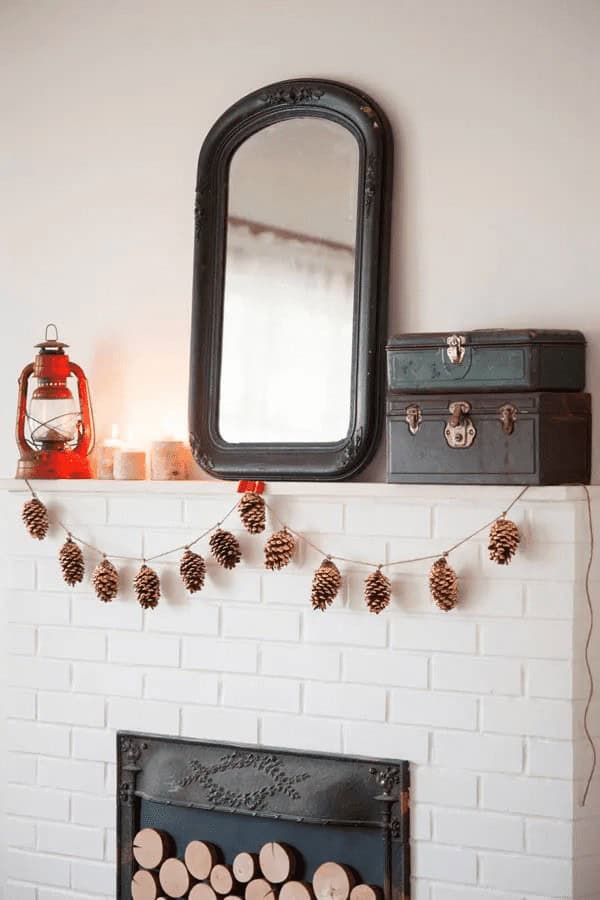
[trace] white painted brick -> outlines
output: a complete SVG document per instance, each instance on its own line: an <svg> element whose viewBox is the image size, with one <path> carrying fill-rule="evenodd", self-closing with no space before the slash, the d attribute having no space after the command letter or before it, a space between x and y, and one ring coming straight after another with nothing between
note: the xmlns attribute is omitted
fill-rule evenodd
<svg viewBox="0 0 600 900"><path fill-rule="evenodd" d="M342 727L340 722L322 718L298 717L266 714L261 717L261 744L268 746L281 747L308 751L341 752L342 748Z"/></svg>
<svg viewBox="0 0 600 900"><path fill-rule="evenodd" d="M244 570L243 563L233 573L217 565L208 565L205 584L200 595L195 595L189 602L201 603L207 601L225 601L229 603L259 603L261 599L261 573L254 571ZM294 577L286 573L286 582Z"/></svg>
<svg viewBox="0 0 600 900"><path fill-rule="evenodd" d="M145 679L144 696L151 699L160 700L167 700L180 703L192 703L213 704L217 703L219 679L216 674L204 672L197 672L154 670L147 672Z"/></svg>
<svg viewBox="0 0 600 900"><path fill-rule="evenodd" d="M38 558L37 563L37 586L38 590L63 594L74 595L91 592L92 588L89 582L91 574L98 560L97 554L93 553L84 547L84 561L86 574L83 581L72 587L67 586L63 578L61 569L57 558Z"/></svg>
<svg viewBox="0 0 600 900"><path fill-rule="evenodd" d="M418 766L412 774L411 795L417 798L419 803L430 803L435 805L468 808L477 806L477 779L475 775L459 772L453 769L444 769Z"/></svg>
<svg viewBox="0 0 600 900"><path fill-rule="evenodd" d="M573 667L571 662L550 660L529 660L526 669L526 691L532 697L554 699L570 699L573 695Z"/></svg>
<svg viewBox="0 0 600 900"><path fill-rule="evenodd" d="M106 523L106 498L102 496L93 494L80 494L70 493L64 497L54 495L46 501L49 510L53 518L58 519L66 525L74 527L72 531L76 532L75 526L100 525Z"/></svg>
<svg viewBox="0 0 600 900"><path fill-rule="evenodd" d="M304 568L313 571L319 566L325 555L329 554L334 557L371 561L376 565L386 561L386 551L387 541L385 537L375 537L367 536L359 537L346 534L334 533L320 534L316 532L304 532L307 540L324 551L320 553L306 543L304 550ZM339 563L343 574L347 574L346 563ZM363 580L368 573L364 571Z"/></svg>
<svg viewBox="0 0 600 900"><path fill-rule="evenodd" d="M165 553L175 547L183 547L187 544L195 541L198 536L198 529L182 528L176 528L164 529L156 527L147 527L144 531L144 552L147 557ZM172 564L178 566L184 551L178 549L161 558L160 562L167 561ZM208 545L206 540L192 546L193 550L203 556L208 556Z"/></svg>
<svg viewBox="0 0 600 900"><path fill-rule="evenodd" d="M571 823L546 820L527 820L526 825L526 845L528 853L539 856L570 858L573 847L573 828Z"/></svg>
<svg viewBox="0 0 600 900"><path fill-rule="evenodd" d="M433 830L434 840L439 843L465 846L471 848L483 848L508 851L521 851L524 845L523 824L521 817L486 813L479 811L470 812L446 809L433 809Z"/></svg>
<svg viewBox="0 0 600 900"><path fill-rule="evenodd" d="M109 556L127 556L141 559L143 551L142 531L138 528L120 527L113 524L109 525L88 525L80 527L77 533L79 537ZM117 558L118 567L121 571L121 566Z"/></svg>
<svg viewBox="0 0 600 900"><path fill-rule="evenodd" d="M8 747L14 750L26 753L37 753L47 755L55 755L60 757L69 756L70 739L68 727L64 726L52 725L26 721L9 721L7 728Z"/></svg>
<svg viewBox="0 0 600 900"><path fill-rule="evenodd" d="M573 745L571 741L551 741L531 738L528 742L528 750L527 754L528 762L527 770L530 775L536 776L561 778L566 779L572 777L574 760L573 759Z"/></svg>
<svg viewBox="0 0 600 900"><path fill-rule="evenodd" d="M101 697L83 694L39 693L38 698L38 717L41 721L77 725L104 726L104 699Z"/></svg>
<svg viewBox="0 0 600 900"><path fill-rule="evenodd" d="M150 632L165 632L175 634L188 634L217 635L219 628L219 606L206 604L202 599L192 598L188 603L178 605L161 602L146 619L145 624L146 630Z"/></svg>
<svg viewBox="0 0 600 900"><path fill-rule="evenodd" d="M36 651L36 630L32 625L16 624L9 624L6 630L6 646L8 654L21 655L34 655Z"/></svg>
<svg viewBox="0 0 600 900"><path fill-rule="evenodd" d="M7 856L7 870L10 878L30 881L34 883L61 886L69 886L70 861L58 857L31 852L15 850L9 850Z"/></svg>
<svg viewBox="0 0 600 900"><path fill-rule="evenodd" d="M41 592L32 593L23 591L7 593L6 605L7 619L12 622L28 623L33 625L52 624L60 625L69 623L70 599L68 594L52 594Z"/></svg>
<svg viewBox="0 0 600 900"><path fill-rule="evenodd" d="M53 759L43 757L38 760L38 783L44 787L60 788L88 793L101 794L104 786L104 766L99 762Z"/></svg>
<svg viewBox="0 0 600 900"><path fill-rule="evenodd" d="M62 889L38 887L38 900L112 900L112 898L104 894L100 895L93 893L81 893L81 891L74 892L69 889Z"/></svg>
<svg viewBox="0 0 600 900"><path fill-rule="evenodd" d="M51 690L68 690L70 686L70 666L69 662L35 658L21 657L14 657L11 661L7 677L8 683L14 686L37 688L45 688Z"/></svg>
<svg viewBox="0 0 600 900"><path fill-rule="evenodd" d="M340 669L340 652L334 648L300 645L266 644L262 647L260 665L262 674L304 678L327 681L339 681ZM356 680L363 681L362 677Z"/></svg>
<svg viewBox="0 0 600 900"><path fill-rule="evenodd" d="M476 653L476 626L470 622L453 620L449 617L452 613L440 613L438 617L424 617L416 620L404 617L393 620L391 636L392 646L399 649L464 653Z"/></svg>
<svg viewBox="0 0 600 900"><path fill-rule="evenodd" d="M442 555L448 548L448 540L437 538L431 539L387 539L387 561L392 562L400 560L415 560L415 562L402 563L402 573L427 577L431 568L432 561L429 557L434 554ZM481 570L481 547L476 540L463 545L452 553L452 564L456 571L461 573L461 578L468 579L479 577ZM372 555L366 559L374 559Z"/></svg>
<svg viewBox="0 0 600 900"><path fill-rule="evenodd" d="M475 884L477 877L477 857L475 852L464 847L460 849L426 842L414 842L412 850L412 872L416 877L433 879L464 884Z"/></svg>
<svg viewBox="0 0 600 900"><path fill-rule="evenodd" d="M80 826L43 822L38 826L38 849L44 852L72 856L81 856L91 859L101 859L103 855L103 834L101 829L85 828Z"/></svg>
<svg viewBox="0 0 600 900"><path fill-rule="evenodd" d="M115 863L117 858L116 835L116 830L112 829L107 829L105 832L105 842L104 857L107 861Z"/></svg>
<svg viewBox="0 0 600 900"><path fill-rule="evenodd" d="M73 667L73 689L78 692L96 694L104 696L142 696L142 671L130 667L117 665L113 663L74 662Z"/></svg>
<svg viewBox="0 0 600 900"><path fill-rule="evenodd" d="M9 879L6 884L7 890L9 892L6 897L10 897L10 900L36 900L36 896L40 900L47 900L47 898L43 898L37 893L36 888L32 885L17 882L11 879Z"/></svg>
<svg viewBox="0 0 600 900"><path fill-rule="evenodd" d="M367 686L310 682L305 685L304 700L304 709L310 715L320 715L350 719L357 719L369 721L384 721L386 713L386 696L384 688Z"/></svg>
<svg viewBox="0 0 600 900"><path fill-rule="evenodd" d="M7 842L9 846L16 847L23 849L34 849L36 842L37 826L35 822L18 817L6 816Z"/></svg>
<svg viewBox="0 0 600 900"><path fill-rule="evenodd" d="M427 504L399 504L391 502L363 502L346 503L346 530L347 534L372 535L380 535L398 537L429 537L431 533L431 506Z"/></svg>
<svg viewBox="0 0 600 900"><path fill-rule="evenodd" d="M570 629L560 622L549 621L543 622L499 622L481 625L482 652L487 655L495 655L525 658L546 658L569 659L572 654Z"/></svg>
<svg viewBox="0 0 600 900"><path fill-rule="evenodd" d="M413 797L413 804L410 810L410 841L430 841L432 834L432 808L416 803Z"/></svg>
<svg viewBox="0 0 600 900"><path fill-rule="evenodd" d="M72 624L80 627L122 630L142 630L143 612L139 604L132 600L126 601L119 597L109 603L103 603L94 596L90 595L81 596L77 595L72 598Z"/></svg>
<svg viewBox="0 0 600 900"><path fill-rule="evenodd" d="M6 781L10 783L34 785L36 783L37 769L37 760L35 756L18 752L6 753L5 762L6 767L5 769Z"/></svg>
<svg viewBox="0 0 600 900"><path fill-rule="evenodd" d="M480 855L481 884L494 888L513 890L518 892L529 891L540 894L545 898L566 898L571 892L571 866L566 861L531 857L524 858L512 855L484 853Z"/></svg>
<svg viewBox="0 0 600 900"><path fill-rule="evenodd" d="M343 503L313 500L291 499L280 497L271 497L266 500L273 509L276 516L282 521L299 532L342 532L343 518ZM268 513L272 529L279 527L278 523L274 522Z"/></svg>
<svg viewBox="0 0 600 900"><path fill-rule="evenodd" d="M564 701L539 700L519 698L484 697L481 701L483 730L497 733L568 739L572 733L572 712L571 705Z"/></svg>
<svg viewBox="0 0 600 900"><path fill-rule="evenodd" d="M108 724L110 728L131 730L165 734L177 734L179 730L179 711L178 706L171 703L164 703L148 700L139 700L118 698L108 700Z"/></svg>
<svg viewBox="0 0 600 900"><path fill-rule="evenodd" d="M133 526L140 527L156 521L160 523L163 527L171 525L176 526L182 524L183 510L182 500L176 497L138 496L110 497L108 509L108 523L129 527Z"/></svg>
<svg viewBox="0 0 600 900"><path fill-rule="evenodd" d="M525 614L531 618L550 619L562 619L569 620L573 618L575 607L575 594L573 585L568 583L545 581L527 583L525 587Z"/></svg>
<svg viewBox="0 0 600 900"><path fill-rule="evenodd" d="M426 688L428 683L428 656L388 651L355 649L343 651L343 680L350 682L421 688Z"/></svg>
<svg viewBox="0 0 600 900"><path fill-rule="evenodd" d="M523 767L523 743L522 738L436 731L433 737L433 763L442 766L452 766L458 769L512 773L520 773Z"/></svg>
<svg viewBox="0 0 600 900"><path fill-rule="evenodd" d="M105 635L97 630L89 630L69 628L45 627L39 629L38 640L39 654L44 657L68 659L101 660L105 658L106 650L106 642Z"/></svg>
<svg viewBox="0 0 600 900"><path fill-rule="evenodd" d="M234 502L234 497L187 497L184 503L184 521L195 529L195 536L222 519L231 508ZM239 519L235 511L226 521L224 526L230 529L238 525Z"/></svg>
<svg viewBox="0 0 600 900"><path fill-rule="evenodd" d="M6 714L8 717L24 719L35 719L36 715L36 691L19 688L6 688Z"/></svg>
<svg viewBox="0 0 600 900"><path fill-rule="evenodd" d="M180 651L178 637L146 634L110 633L108 641L108 657L111 662L139 665L145 664L155 666L178 666Z"/></svg>
<svg viewBox="0 0 600 900"><path fill-rule="evenodd" d="M36 565L34 560L30 558L9 557L5 560L5 564L2 568L2 579L1 586L10 590L33 590L36 586Z"/></svg>
<svg viewBox="0 0 600 900"><path fill-rule="evenodd" d="M310 571L296 573L285 573L285 576L274 577L271 573L265 574L262 580L262 598L266 604L295 605L306 607L310 602L312 583L314 573ZM330 609L339 609L343 607L345 594L346 580L345 580Z"/></svg>
<svg viewBox="0 0 600 900"><path fill-rule="evenodd" d="M476 503L466 506L453 502L448 504L440 503L434 507L434 536L445 539L462 539L465 535L470 534L495 519L501 510L497 503L491 504ZM525 518L523 511L515 508L511 512L511 519L521 528ZM484 543L488 541L489 530L485 527L474 539Z"/></svg>
<svg viewBox="0 0 600 900"><path fill-rule="evenodd" d="M431 900L521 900L521 895L519 894L500 892L494 891L484 887L479 887L453 886L449 884L439 884L432 885L432 893Z"/></svg>
<svg viewBox="0 0 600 900"><path fill-rule="evenodd" d="M444 654L434 656L432 663L432 686L438 690L454 690L482 694L515 695L521 694L521 662L513 659L490 659L478 657Z"/></svg>
<svg viewBox="0 0 600 900"><path fill-rule="evenodd" d="M103 796L99 797L83 794L73 794L71 798L71 819L73 823L98 827L110 827L114 825L115 819L115 800L113 796Z"/></svg>
<svg viewBox="0 0 600 900"><path fill-rule="evenodd" d="M256 713L245 711L206 707L184 707L182 711L182 734L187 737L193 737L202 739L219 740L255 744L257 740L258 726L258 717Z"/></svg>
<svg viewBox="0 0 600 900"><path fill-rule="evenodd" d="M303 623L303 634L305 642L321 644L350 645L370 647L385 647L387 639L387 625L386 620L369 615L358 616L353 613L334 612L323 615L311 611L304 614Z"/></svg>
<svg viewBox="0 0 600 900"><path fill-rule="evenodd" d="M587 538L587 523L583 505L575 503L567 504L554 504L546 503L530 504L527 508L527 528L535 538L537 542L552 543L570 543L585 542Z"/></svg>
<svg viewBox="0 0 600 900"><path fill-rule="evenodd" d="M98 729L88 729L74 728L72 734L72 756L77 759L112 763L116 757L116 746L115 737L112 732Z"/></svg>
<svg viewBox="0 0 600 900"><path fill-rule="evenodd" d="M574 582L579 575L579 549L577 545L564 543L559 546L555 545L551 553L549 546L538 540L536 534L536 541L527 541L513 559L510 565L505 567L503 577L509 580L520 580L524 581L532 577L532 573L544 572L544 576L549 582L558 581Z"/></svg>
<svg viewBox="0 0 600 900"><path fill-rule="evenodd" d="M116 763L110 763L105 766L105 792L115 797L116 791Z"/></svg>
<svg viewBox="0 0 600 900"><path fill-rule="evenodd" d="M298 639L300 622L298 612L289 610L260 609L252 609L241 607L228 607L223 609L223 633L224 637L265 640L294 641Z"/></svg>
<svg viewBox="0 0 600 900"><path fill-rule="evenodd" d="M298 712L300 708L300 686L298 682L287 679L228 674L223 676L223 705L228 706L262 709L270 711L291 712Z"/></svg>
<svg viewBox="0 0 600 900"><path fill-rule="evenodd" d="M102 862L93 862L81 860L73 860L71 864L71 887L78 897L80 891L87 891L93 894L102 894L113 895L115 878L114 868L113 864Z"/></svg>
<svg viewBox="0 0 600 900"><path fill-rule="evenodd" d="M223 671L255 673L258 665L258 644L242 641L231 641L208 638L183 638L183 667L187 669L198 669L218 672Z"/></svg>
<svg viewBox="0 0 600 900"><path fill-rule="evenodd" d="M495 580L488 578L465 578L461 570L456 568L460 574L459 599L456 611L461 616L520 617L523 613L523 585L519 582L514 582Z"/></svg>
<svg viewBox="0 0 600 900"><path fill-rule="evenodd" d="M407 759L414 763L427 763L429 748L429 737L428 732L425 728L407 727L387 723L383 724L371 722L367 725L360 723L345 723L343 727L344 735L344 752L354 755L387 758L392 760Z"/></svg>
<svg viewBox="0 0 600 900"><path fill-rule="evenodd" d="M57 821L67 821L69 817L69 793L38 787L15 785L9 785L6 790L6 812L30 817L35 820L46 819Z"/></svg>
<svg viewBox="0 0 600 900"><path fill-rule="evenodd" d="M573 790L571 784L555 780L520 776L513 776L497 774L483 774L481 782L481 805L485 809L536 816L535 815L559 818L567 818L571 815Z"/></svg>
<svg viewBox="0 0 600 900"><path fill-rule="evenodd" d="M442 694L429 691L424 691L396 689L391 692L391 721L407 724L428 725L446 728L475 729L477 725L477 698L446 692Z"/></svg>

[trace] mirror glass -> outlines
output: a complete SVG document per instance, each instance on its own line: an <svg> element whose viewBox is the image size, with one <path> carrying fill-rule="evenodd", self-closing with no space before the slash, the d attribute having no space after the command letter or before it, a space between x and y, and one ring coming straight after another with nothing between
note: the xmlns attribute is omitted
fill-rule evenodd
<svg viewBox="0 0 600 900"><path fill-rule="evenodd" d="M235 151L230 164L223 314L222 356L218 424L221 437L229 443L308 443L341 441L349 433L353 342L354 280L360 146L347 128L320 117L297 117L274 123L251 136Z"/></svg>

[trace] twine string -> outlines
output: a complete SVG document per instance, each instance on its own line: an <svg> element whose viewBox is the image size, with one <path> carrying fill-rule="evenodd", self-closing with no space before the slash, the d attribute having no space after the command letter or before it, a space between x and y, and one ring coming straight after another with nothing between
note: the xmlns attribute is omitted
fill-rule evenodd
<svg viewBox="0 0 600 900"><path fill-rule="evenodd" d="M581 806L585 806L597 765L597 753L594 741L592 737L589 725L589 714L595 691L594 677L590 659L590 648L594 626L594 610L591 597L590 580L591 572L594 556L595 543L590 492L587 485L583 485L586 496L589 533L589 553L585 576L585 593L589 616L589 626L586 638L584 652L584 659L589 681L588 694L584 711L583 723L584 731L590 746L592 754L592 761L582 798Z"/></svg>

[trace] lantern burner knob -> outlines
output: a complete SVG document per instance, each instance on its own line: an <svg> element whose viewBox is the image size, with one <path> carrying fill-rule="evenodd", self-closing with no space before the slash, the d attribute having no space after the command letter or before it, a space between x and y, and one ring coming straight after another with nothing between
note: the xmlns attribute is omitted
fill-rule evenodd
<svg viewBox="0 0 600 900"><path fill-rule="evenodd" d="M46 326L45 333L45 340L35 345L36 348L39 348L41 353L63 353L65 347L66 349L69 345L59 340L57 327L54 323L50 323ZM48 332L50 328L54 328L55 338L53 339L48 339Z"/></svg>

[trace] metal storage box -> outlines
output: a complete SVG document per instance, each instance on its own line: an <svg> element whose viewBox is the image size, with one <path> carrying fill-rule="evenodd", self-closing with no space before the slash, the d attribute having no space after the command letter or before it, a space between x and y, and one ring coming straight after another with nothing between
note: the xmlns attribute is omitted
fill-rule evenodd
<svg viewBox="0 0 600 900"><path fill-rule="evenodd" d="M580 331L536 330L504 330L500 329L447 334L441 333L403 334L391 338L387 347L388 390L407 393L469 391L582 391L585 386L585 337Z"/></svg>

